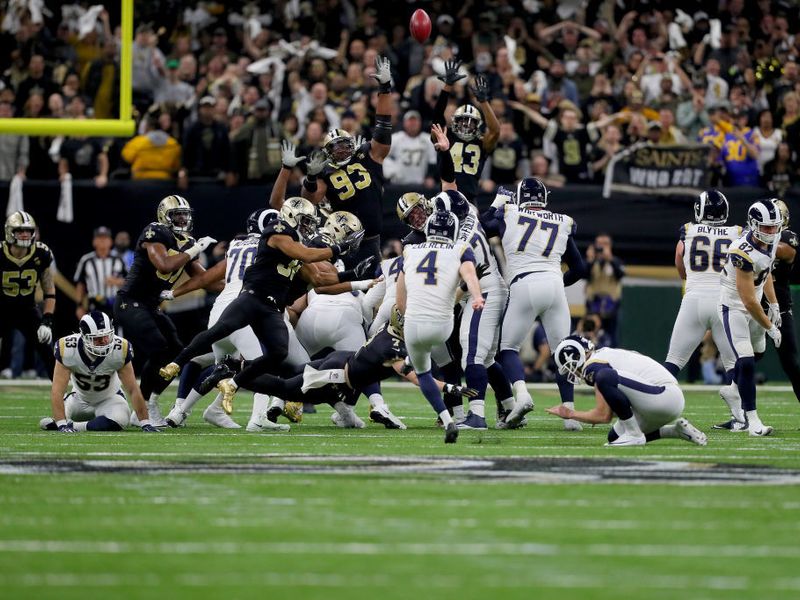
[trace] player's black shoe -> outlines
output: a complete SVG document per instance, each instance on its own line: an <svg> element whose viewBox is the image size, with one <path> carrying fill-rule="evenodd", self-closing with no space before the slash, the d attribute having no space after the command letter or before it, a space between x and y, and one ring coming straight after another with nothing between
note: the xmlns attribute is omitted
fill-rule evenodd
<svg viewBox="0 0 800 600"><path fill-rule="evenodd" d="M454 422L450 422L447 426L445 430L445 435L444 440L445 444L449 444L456 443L458 437L459 431L458 426Z"/></svg>
<svg viewBox="0 0 800 600"><path fill-rule="evenodd" d="M217 364L211 374L198 386L197 390L201 395L205 395L214 389L219 382L225 379L232 378L236 373L224 362Z"/></svg>

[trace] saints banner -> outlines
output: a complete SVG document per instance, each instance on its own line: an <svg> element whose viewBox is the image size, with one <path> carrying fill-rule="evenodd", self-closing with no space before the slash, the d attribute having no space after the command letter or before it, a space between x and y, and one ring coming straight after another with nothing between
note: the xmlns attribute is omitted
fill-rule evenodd
<svg viewBox="0 0 800 600"><path fill-rule="evenodd" d="M644 142L635 145L615 155L608 164L602 196L607 197L616 192L627 193L669 195L695 195L707 188L710 176L709 165L709 147L704 145L683 145L657 146Z"/></svg>

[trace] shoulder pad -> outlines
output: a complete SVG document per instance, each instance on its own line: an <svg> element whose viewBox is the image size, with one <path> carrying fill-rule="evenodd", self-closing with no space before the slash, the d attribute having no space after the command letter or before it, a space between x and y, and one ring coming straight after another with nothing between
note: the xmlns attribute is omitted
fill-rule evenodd
<svg viewBox="0 0 800 600"><path fill-rule="evenodd" d="M35 244L36 247L46 252L51 252L50 248L43 242L37 241Z"/></svg>
<svg viewBox="0 0 800 600"><path fill-rule="evenodd" d="M160 223L154 222L148 225L144 230L140 238L142 242L155 242L162 243L167 242L174 237L171 230L166 226Z"/></svg>

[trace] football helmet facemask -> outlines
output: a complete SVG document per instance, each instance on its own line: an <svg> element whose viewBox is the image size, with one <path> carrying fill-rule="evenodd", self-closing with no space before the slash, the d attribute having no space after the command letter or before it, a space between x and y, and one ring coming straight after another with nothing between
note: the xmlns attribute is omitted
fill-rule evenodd
<svg viewBox="0 0 800 600"><path fill-rule="evenodd" d="M723 225L727 222L729 210L729 204L725 195L717 189L710 189L701 193L694 202L694 212L695 222L710 225Z"/></svg>
<svg viewBox="0 0 800 600"><path fill-rule="evenodd" d="M483 119L479 110L475 107L471 105L462 105L457 109L453 115L450 128L455 135L464 141L471 141L478 137L483 123Z"/></svg>
<svg viewBox="0 0 800 600"><path fill-rule="evenodd" d="M782 226L782 216L779 210L770 198L756 202L749 207L747 219L748 225L754 237L758 240L768 245L772 245L779 238Z"/></svg>
<svg viewBox="0 0 800 600"><path fill-rule="evenodd" d="M560 342L554 354L554 358L559 374L563 375L570 383L575 384L583 377L583 369L588 359L595 348L593 343L586 338L579 335L570 335Z"/></svg>
<svg viewBox="0 0 800 600"><path fill-rule="evenodd" d="M79 323L79 329L82 341L86 351L95 356L106 356L111 352L114 342L114 331L112 322L109 316L102 312L98 311L91 311L82 317Z"/></svg>
<svg viewBox="0 0 800 600"><path fill-rule="evenodd" d="M343 167L350 161L355 152L355 141L349 132L343 129L330 129L322 141L322 149L332 165L338 167Z"/></svg>
<svg viewBox="0 0 800 600"><path fill-rule="evenodd" d="M193 211L189 203L184 197L177 195L169 195L161 200L157 209L157 216L158 222L166 226L176 233L182 233L187 234L192 231L193 223Z"/></svg>
<svg viewBox="0 0 800 600"><path fill-rule="evenodd" d="M280 218L296 230L302 239L307 240L312 238L316 233L318 223L318 219L315 207L309 200L301 197L293 197L285 200L280 211Z"/></svg>
<svg viewBox="0 0 800 600"><path fill-rule="evenodd" d="M8 216L5 222L5 241L10 245L27 248L32 246L35 240L36 234L36 225L35 221L31 215L24 211L17 211ZM29 237L23 238L18 237L20 233L29 233Z"/></svg>
<svg viewBox="0 0 800 600"><path fill-rule="evenodd" d="M407 192L398 199L396 210L399 219L413 229L421 231L432 211L431 206L427 198L421 194L414 192Z"/></svg>
<svg viewBox="0 0 800 600"><path fill-rule="evenodd" d="M443 208L443 203L440 199L437 204L436 209L426 221L424 231L428 242L448 244L453 244L457 236L459 228L459 221L452 212Z"/></svg>
<svg viewBox="0 0 800 600"><path fill-rule="evenodd" d="M329 245L337 244L343 241L350 235L363 230L363 226L357 216L347 211L337 211L330 213L325 224L322 228L321 234Z"/></svg>

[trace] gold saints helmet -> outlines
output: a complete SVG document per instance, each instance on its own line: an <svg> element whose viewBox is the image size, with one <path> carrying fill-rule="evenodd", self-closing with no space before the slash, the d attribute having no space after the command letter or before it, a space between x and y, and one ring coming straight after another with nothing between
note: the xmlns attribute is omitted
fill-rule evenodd
<svg viewBox="0 0 800 600"><path fill-rule="evenodd" d="M398 200L396 209L398 217L401 221L416 230L421 231L428 217L433 212L429 200L422 195L416 192L407 192L401 196Z"/></svg>
<svg viewBox="0 0 800 600"><path fill-rule="evenodd" d="M359 232L363 230L363 226L357 216L347 211L338 211L330 213L322 230L322 235L328 243L333 244L340 243L351 234Z"/></svg>
<svg viewBox="0 0 800 600"><path fill-rule="evenodd" d="M318 223L317 211L313 203L306 199L301 197L292 197L285 200L280 211L280 218L295 230L304 239L309 239L315 235Z"/></svg>
<svg viewBox="0 0 800 600"><path fill-rule="evenodd" d="M331 164L337 167L343 167L348 163L355 153L355 141L349 132L343 129L330 129L323 139L322 144L323 151Z"/></svg>
<svg viewBox="0 0 800 600"><path fill-rule="evenodd" d="M5 241L10 245L15 245L19 247L31 247L35 241L36 233L36 224L34 219L29 213L22 211L13 212L6 220L5 225ZM32 234L29 239L17 239L16 232L28 231Z"/></svg>
<svg viewBox="0 0 800 600"><path fill-rule="evenodd" d="M189 203L184 197L177 195L169 195L162 199L159 204L157 210L157 216L158 222L170 228L173 232L187 234L191 232L193 225L192 209Z"/></svg>
<svg viewBox="0 0 800 600"><path fill-rule="evenodd" d="M785 230L789 228L790 215L788 207L784 201L779 199L773 199L773 203L778 210L781 216L782 220L782 230Z"/></svg>
<svg viewBox="0 0 800 600"><path fill-rule="evenodd" d="M400 311L396 303L392 308L389 323L387 327L387 332L394 337L400 339L404 339L404 315Z"/></svg>
<svg viewBox="0 0 800 600"><path fill-rule="evenodd" d="M451 129L455 135L464 141L471 141L478 137L483 121L480 111L476 107L467 104L459 107L453 115L451 123Z"/></svg>

